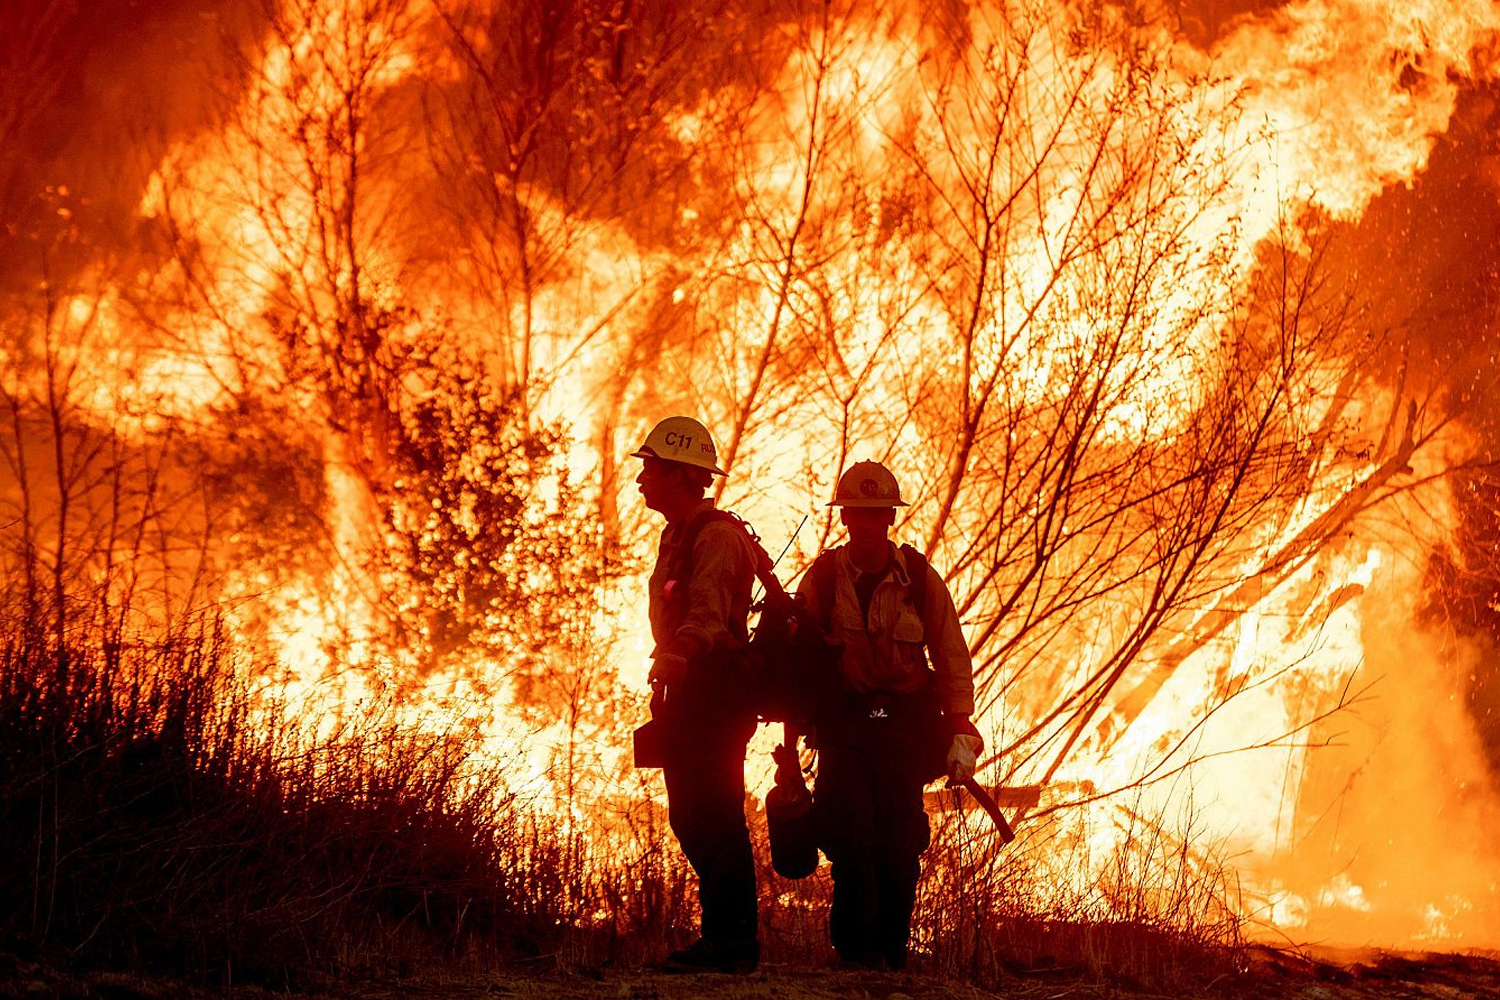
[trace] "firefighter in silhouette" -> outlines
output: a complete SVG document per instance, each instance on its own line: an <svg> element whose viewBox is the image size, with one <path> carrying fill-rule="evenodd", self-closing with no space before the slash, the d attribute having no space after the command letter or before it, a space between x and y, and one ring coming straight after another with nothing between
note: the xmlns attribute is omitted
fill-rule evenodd
<svg viewBox="0 0 1500 1000"><path fill-rule="evenodd" d="M859 967L904 968L920 860L931 839L923 799L923 786L945 773L956 782L971 778L983 743L970 719L974 708L971 658L952 599L941 577L915 549L889 541L897 507L906 506L893 473L877 462L858 462L841 475L831 506L839 508L848 543L822 553L805 575L797 597L832 642L843 646L838 669L840 689L817 714L815 739L819 755L814 800L821 845L831 864L833 895L829 926L832 943L842 963Z"/></svg>
<svg viewBox="0 0 1500 1000"><path fill-rule="evenodd" d="M688 948L671 953L661 967L666 971L753 972L759 958L756 873L744 812L744 757L757 720L734 692L735 653L745 647L755 559L744 529L704 495L719 470L713 441L701 422L678 415L660 421L634 455L644 463L636 481L647 506L666 518L656 563L649 581L649 618L655 646L650 677L653 693L651 765L663 767L671 827L699 880L702 936Z"/></svg>

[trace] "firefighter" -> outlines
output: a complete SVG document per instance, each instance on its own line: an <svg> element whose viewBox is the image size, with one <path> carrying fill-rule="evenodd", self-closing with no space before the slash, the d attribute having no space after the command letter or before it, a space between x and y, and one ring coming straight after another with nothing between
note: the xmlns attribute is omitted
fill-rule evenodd
<svg viewBox="0 0 1500 1000"><path fill-rule="evenodd" d="M744 811L744 758L757 721L734 694L735 652L745 647L755 559L746 533L724 514L714 515L714 502L704 495L719 470L714 444L706 428L694 419L677 415L660 421L633 455L644 463L636 481L646 506L666 519L649 585L649 618L655 646L651 671L653 726L661 732L660 760L666 784L670 825L699 880L701 935L693 945L670 954L662 966L665 971L747 973L755 969L759 957L756 872Z"/></svg>
<svg viewBox="0 0 1500 1000"><path fill-rule="evenodd" d="M831 864L833 895L829 924L831 941L843 965L899 969L905 966L920 859L931 838L923 801L923 786L946 772L955 782L971 778L983 743L970 719L974 707L971 657L950 595L941 577L914 548L894 545L889 537L898 507L905 506L895 477L884 465L868 461L854 464L839 479L831 506L839 508L848 542L821 555L805 575L797 597L833 643L844 646L838 669L840 691L817 713L815 738L819 756L814 799L821 845Z"/></svg>

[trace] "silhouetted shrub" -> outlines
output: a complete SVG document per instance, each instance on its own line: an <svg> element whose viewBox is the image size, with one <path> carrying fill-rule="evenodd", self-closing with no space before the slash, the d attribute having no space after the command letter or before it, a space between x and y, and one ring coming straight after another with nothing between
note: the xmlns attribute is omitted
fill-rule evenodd
<svg viewBox="0 0 1500 1000"><path fill-rule="evenodd" d="M152 644L52 646L38 639L0 648L0 839L12 848L0 854L0 931L7 947L25 954L67 954L89 960L219 976L282 980L300 970L370 968L408 959L414 939L449 954L476 933L489 942L523 942L530 950L551 946L561 922L539 894L519 905L513 895L527 886L518 866L533 861L510 836L515 826L497 762L481 763L472 733L425 733L377 716L344 723L318 741L256 701L234 671L222 631L208 626ZM399 938L408 945L393 953L387 946Z"/></svg>

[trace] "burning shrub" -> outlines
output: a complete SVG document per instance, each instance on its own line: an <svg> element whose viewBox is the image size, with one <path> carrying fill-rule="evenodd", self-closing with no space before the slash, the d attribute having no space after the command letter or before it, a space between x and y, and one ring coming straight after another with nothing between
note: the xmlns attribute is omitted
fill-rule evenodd
<svg viewBox="0 0 1500 1000"><path fill-rule="evenodd" d="M621 571L567 458L573 443L562 423L538 420L529 410L527 387L502 384L489 369L481 349L458 341L439 323L427 322L409 311L360 299L342 320L299 309L268 313L268 357L260 376L202 437L211 482L240 488L215 490L218 560L226 569L229 588L251 598L236 616L268 633L287 624L265 608L278 586L293 576L307 586L322 629L323 669L337 669L359 639L372 640L379 661L396 664L404 682L436 672L492 691L495 667L524 676L543 649L576 649L591 638L590 620L600 589ZM227 433L230 447L212 444Z"/></svg>
<svg viewBox="0 0 1500 1000"><path fill-rule="evenodd" d="M535 424L528 416L521 390L495 390L480 365L446 345L411 367L419 390L408 393L391 420L390 472L375 490L385 533L381 561L403 637L432 661L459 650L505 664L515 663L543 643L574 647L588 640L594 597L617 568L566 464L567 437L559 424Z"/></svg>

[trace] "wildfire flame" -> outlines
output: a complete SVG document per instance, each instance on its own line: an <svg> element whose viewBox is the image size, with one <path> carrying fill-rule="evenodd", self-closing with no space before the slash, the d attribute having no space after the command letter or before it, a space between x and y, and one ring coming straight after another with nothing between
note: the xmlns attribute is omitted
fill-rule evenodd
<svg viewBox="0 0 1500 1000"><path fill-rule="evenodd" d="M1095 810L1102 857L1122 789L1136 813L1177 816L1237 859L1253 917L1277 932L1357 943L1495 945L1499 938L1492 730L1462 699L1487 650L1430 620L1430 562L1460 518L1452 473L1490 446L1477 408L1419 371L1423 337L1375 311L1349 243L1373 239L1372 206L1411 196L1464 106L1496 99L1500 10L1485 0L1419 5L1372 0L1302 0L1213 22L1213 4L1065 9L1030 0L936 9L850 2L688 12L669 4L550 20L546 4L291 0L219 26L228 40L206 68L223 84L134 177L95 185L131 230L87 229L67 188L52 187L46 235L6 243L16 261L48 239L72 260L42 286L11 290L3 354L6 399L45 401L68 372L69 414L138 451L185 447L220 467L172 531L200 539L197 599L222 601L242 638L265 652L268 690L324 720L399 688L411 714L478 717L542 802L585 824L630 781L624 736L639 714L645 668L644 573L657 527L635 497L627 454L656 416L694 412L714 430L729 476L720 499L759 526L789 579L838 535L823 502L839 469L860 457L887 459L916 503L899 530L946 571L976 653L990 780L1044 786L1039 810ZM556 787L558 758L584 749L595 775L585 793ZM498 441L486 420L558 437ZM507 524L484 513L519 489ZM67 174L71 146L45 167Z"/></svg>

